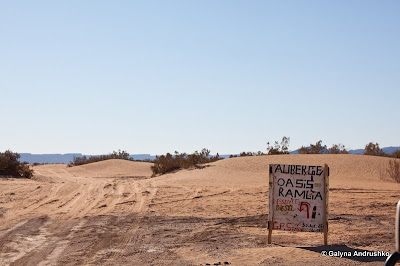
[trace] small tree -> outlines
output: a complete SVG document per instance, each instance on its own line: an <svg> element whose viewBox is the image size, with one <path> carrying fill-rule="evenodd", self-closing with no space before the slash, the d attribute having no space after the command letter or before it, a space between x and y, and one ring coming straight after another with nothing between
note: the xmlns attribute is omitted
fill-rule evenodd
<svg viewBox="0 0 400 266"><path fill-rule="evenodd" d="M283 136L280 144L277 142L279 141L275 141L273 146L270 145L270 142L267 142L267 154L269 155L288 154L289 154L289 149L290 137L289 137Z"/></svg>
<svg viewBox="0 0 400 266"><path fill-rule="evenodd" d="M369 142L365 147L364 154L365 155L382 156L386 155L385 154L381 148L380 148L378 143Z"/></svg>

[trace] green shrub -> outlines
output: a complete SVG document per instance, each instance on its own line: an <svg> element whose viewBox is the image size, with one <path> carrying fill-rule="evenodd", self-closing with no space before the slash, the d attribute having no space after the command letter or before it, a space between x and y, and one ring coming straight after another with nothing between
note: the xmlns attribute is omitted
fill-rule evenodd
<svg viewBox="0 0 400 266"><path fill-rule="evenodd" d="M33 175L33 170L29 168L28 164L25 162L21 162L19 161L20 155L9 150L8 150L3 153L0 153L0 176L9 176L18 177L31 178Z"/></svg>
<svg viewBox="0 0 400 266"><path fill-rule="evenodd" d="M72 161L68 165L69 167L74 166L76 166L91 163L101 161L112 159L117 159L132 160L133 162L133 159L129 158L129 154L125 151L118 150L118 152L114 151L111 153L107 155L91 156L87 157L87 156L78 157L74 156Z"/></svg>
<svg viewBox="0 0 400 266"><path fill-rule="evenodd" d="M153 166L151 166L151 171L152 169L153 176L160 175L175 171L181 169L186 169L196 167L200 164L203 164L213 162L222 159L217 152L217 156L210 156L210 150L203 148L200 153L196 150L193 154L180 153L176 151L174 155L167 153L166 155L156 156L156 158L153 162Z"/></svg>

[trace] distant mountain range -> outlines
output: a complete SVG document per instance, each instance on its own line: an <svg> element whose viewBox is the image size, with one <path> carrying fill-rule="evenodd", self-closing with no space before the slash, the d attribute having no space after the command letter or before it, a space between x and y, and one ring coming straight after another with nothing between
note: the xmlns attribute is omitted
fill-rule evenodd
<svg viewBox="0 0 400 266"><path fill-rule="evenodd" d="M73 157L80 157L85 156L80 153L56 154L38 154L24 153L20 153L21 158L20 159L21 162L36 163L70 163L73 159ZM131 158L135 160L153 160L157 157L155 155L145 154L134 154L129 156ZM391 154L400 149L400 145L399 147L386 147L381 149L386 153ZM349 154L363 154L364 149L349 150ZM225 158L229 158L230 154L226 155L220 155L220 157ZM290 152L290 154L298 154L297 150ZM87 156L93 156L91 155L86 155Z"/></svg>
<svg viewBox="0 0 400 266"><path fill-rule="evenodd" d="M20 157L21 156L19 160L22 162L27 162L31 164L36 163L47 163L51 164L58 163L65 163L65 164L69 163L74 160L72 158L77 157L88 156L86 157L93 156L93 155L84 155L81 153L54 154L38 154L24 153L20 153ZM156 159L156 155L144 154L134 154L129 156L131 158L135 160L152 160ZM225 158L229 158L230 155L220 155L220 157Z"/></svg>
<svg viewBox="0 0 400 266"><path fill-rule="evenodd" d="M57 154L38 154L24 153L20 153L20 161L22 162L35 163L68 163L72 162L74 157L79 157L86 156L88 157L93 155L84 155L80 153ZM130 155L129 157L134 159L135 160L152 160L156 158L156 156L153 156L149 154L133 154L135 155Z"/></svg>

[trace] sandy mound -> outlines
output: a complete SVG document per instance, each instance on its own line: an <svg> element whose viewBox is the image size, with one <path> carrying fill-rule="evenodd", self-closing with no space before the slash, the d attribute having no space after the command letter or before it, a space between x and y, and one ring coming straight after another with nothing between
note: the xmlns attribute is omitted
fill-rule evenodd
<svg viewBox="0 0 400 266"><path fill-rule="evenodd" d="M126 160L113 159L111 160L102 161L74 167L70 167L67 171L75 175L90 177L151 177L152 173L150 167L152 165L151 163L130 161Z"/></svg>
<svg viewBox="0 0 400 266"><path fill-rule="evenodd" d="M152 163L130 161L126 160L112 159L78 166L68 167L64 164L51 164L34 166L34 179L40 181L49 181L53 180L54 182L63 181L70 179L85 178L93 178L91 177L100 178L135 178L137 179L150 178L152 173L150 167Z"/></svg>

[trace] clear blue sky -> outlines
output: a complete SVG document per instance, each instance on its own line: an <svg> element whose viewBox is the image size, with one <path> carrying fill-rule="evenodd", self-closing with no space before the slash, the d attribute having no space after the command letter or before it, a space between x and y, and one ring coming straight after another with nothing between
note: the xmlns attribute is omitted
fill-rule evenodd
<svg viewBox="0 0 400 266"><path fill-rule="evenodd" d="M78 152L89 154L107 153L120 148L132 153L158 154L175 151L190 152L206 147L214 153L226 154L244 151L265 151L267 141L279 140L283 136L291 137L291 150L322 139L325 144L342 143L349 148L362 148L370 141L376 141L382 146L400 146L399 100L400 95L400 1L0 1L0 75L1 109L0 152L9 148L17 152L46 153L61 153Z"/></svg>

